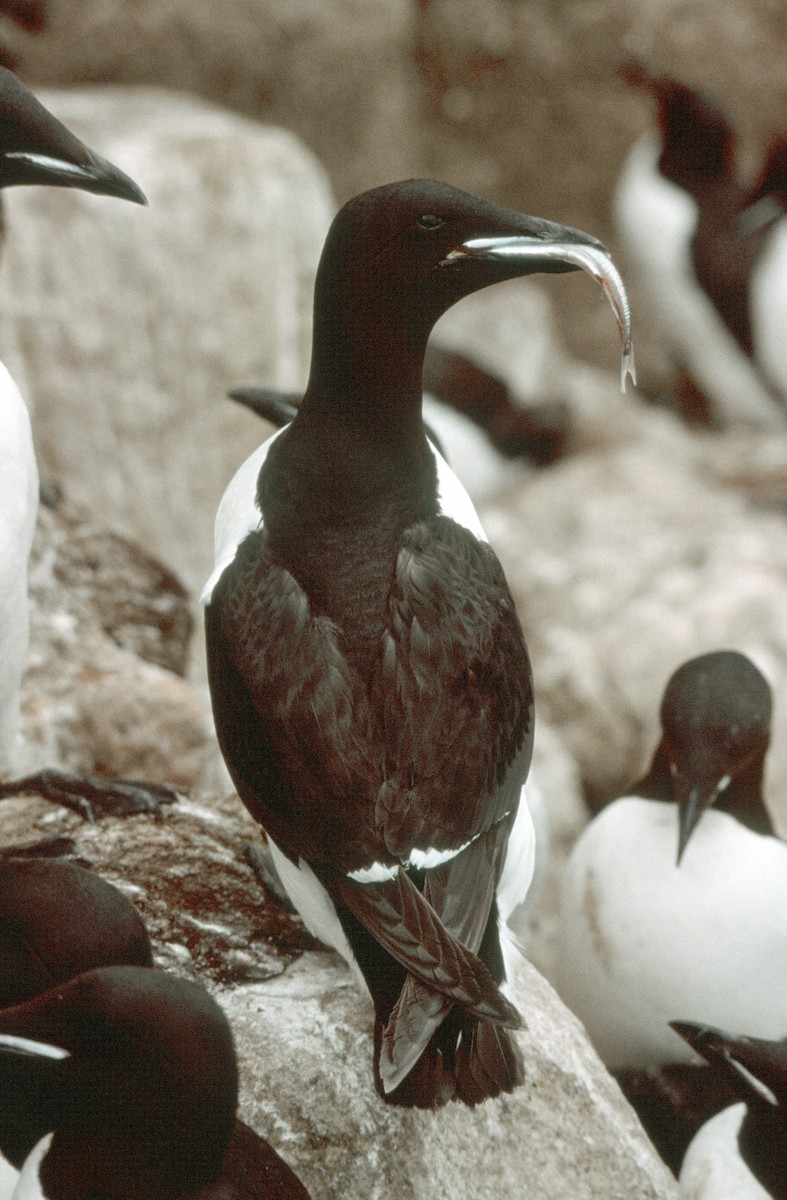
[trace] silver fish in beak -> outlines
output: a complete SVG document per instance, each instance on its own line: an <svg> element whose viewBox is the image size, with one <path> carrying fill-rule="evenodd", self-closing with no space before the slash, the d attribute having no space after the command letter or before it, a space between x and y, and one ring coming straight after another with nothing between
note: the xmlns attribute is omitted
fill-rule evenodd
<svg viewBox="0 0 787 1200"><path fill-rule="evenodd" d="M551 243L532 238L517 236L504 237L492 236L470 239L448 254L446 261L465 256L491 257L501 259L508 258L521 260L531 254L540 261L552 259L556 262L571 264L589 273L601 286L612 308L618 323L622 345L621 376L621 389L625 392L628 377L636 385L636 375L633 350L631 312L625 287L608 251L600 243L596 246L566 241Z"/></svg>

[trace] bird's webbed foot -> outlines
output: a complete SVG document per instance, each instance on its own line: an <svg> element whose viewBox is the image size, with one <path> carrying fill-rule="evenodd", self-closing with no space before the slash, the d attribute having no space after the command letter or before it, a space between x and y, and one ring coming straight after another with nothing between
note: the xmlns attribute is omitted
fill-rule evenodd
<svg viewBox="0 0 787 1200"><path fill-rule="evenodd" d="M33 794L72 810L86 820L92 822L102 816L125 816L145 813L159 818L163 816L163 806L177 802L177 793L167 785L144 780L112 779L94 776L79 776L53 769L45 769L16 780L0 783L0 799L22 794Z"/></svg>

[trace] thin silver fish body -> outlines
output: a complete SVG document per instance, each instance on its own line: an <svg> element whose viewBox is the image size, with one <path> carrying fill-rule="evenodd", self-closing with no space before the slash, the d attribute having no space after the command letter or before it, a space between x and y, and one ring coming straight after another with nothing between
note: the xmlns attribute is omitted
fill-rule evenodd
<svg viewBox="0 0 787 1200"><path fill-rule="evenodd" d="M490 236L471 239L450 253L447 260L464 255L520 259L530 256L572 264L589 273L601 286L612 308L618 323L622 345L621 376L621 388L625 393L627 377L636 383L630 306L623 281L608 252L605 248L565 242L557 243L545 243L533 238L517 236L501 237Z"/></svg>

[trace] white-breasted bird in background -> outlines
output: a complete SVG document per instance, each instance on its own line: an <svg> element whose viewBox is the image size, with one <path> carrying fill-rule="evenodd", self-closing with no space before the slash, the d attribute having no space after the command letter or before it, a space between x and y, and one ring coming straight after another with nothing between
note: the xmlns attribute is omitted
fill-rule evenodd
<svg viewBox="0 0 787 1200"><path fill-rule="evenodd" d="M563 878L558 941L557 987L561 997L583 1022L601 1058L613 1069L646 1067L691 1059L690 1050L668 1025L674 1018L748 1030L757 1037L787 1037L787 921L787 844L775 835L762 793L764 761L770 737L771 693L765 678L746 655L727 650L702 655L683 664L668 681L661 708L662 736L647 774L624 795L604 808L581 834L570 855Z"/></svg>

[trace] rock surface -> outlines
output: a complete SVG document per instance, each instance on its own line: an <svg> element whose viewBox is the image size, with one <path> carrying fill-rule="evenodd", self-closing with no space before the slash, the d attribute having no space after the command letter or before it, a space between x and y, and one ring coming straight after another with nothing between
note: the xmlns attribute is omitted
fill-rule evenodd
<svg viewBox="0 0 787 1200"><path fill-rule="evenodd" d="M77 511L66 507L59 511L41 508L31 564L31 639L29 661L22 688L22 725L25 767L58 765L76 772L165 780L180 789L190 790L209 778L221 778L209 702L181 678L189 658L192 626L190 598L172 573L121 537L84 520Z"/></svg>
<svg viewBox="0 0 787 1200"><path fill-rule="evenodd" d="M301 385L308 360L313 274L333 206L325 176L309 153L290 136L185 97L157 91L103 90L45 96L48 106L92 146L126 169L148 194L149 209L61 189L15 188L4 197L7 230L0 267L0 355L19 383L31 409L41 476L61 486L69 499L100 515L102 524L133 537L180 575L192 593L198 592L212 564L212 524L218 501L231 474L260 439L258 423L224 398L227 387L250 380L288 388Z"/></svg>
<svg viewBox="0 0 787 1200"><path fill-rule="evenodd" d="M369 1070L371 1025L368 1008L355 991L347 973L329 955L307 955L270 983L219 993L232 1022L246 1069L244 1105L248 1120L272 1138L278 1134L282 1151L318 1199L331 1196L424 1200L437 1195L476 1200L480 1194L548 1198L616 1196L667 1197L678 1194L665 1169L653 1160L613 1081L601 1074L578 1023L568 1014L543 978L524 962L514 993L528 1021L528 1031L520 1037L528 1074L525 1086L510 1098L487 1103L473 1112L455 1104L435 1114L386 1109L375 1096ZM252 1065L255 1059L266 1064L259 1075Z"/></svg>

